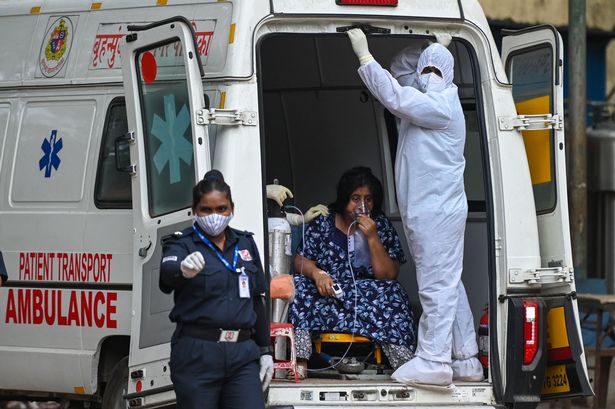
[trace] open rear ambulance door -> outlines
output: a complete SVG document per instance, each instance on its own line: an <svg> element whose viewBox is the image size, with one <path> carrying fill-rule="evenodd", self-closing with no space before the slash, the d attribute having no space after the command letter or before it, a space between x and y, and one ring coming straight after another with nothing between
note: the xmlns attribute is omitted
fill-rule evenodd
<svg viewBox="0 0 615 409"><path fill-rule="evenodd" d="M193 29L189 21L180 16L145 26L128 26L130 34L126 36L121 48L129 132L123 140L116 141L116 150L126 149L129 144L131 163L124 167L133 174L132 193L134 223L133 266L134 270L129 378L126 397L131 407L147 407L155 404L174 400L169 367L170 341L175 325L170 322L168 316L173 304L172 296L161 293L158 286L161 257L161 239L191 225L192 188L211 166L207 128L204 124L205 103L201 77L203 72L196 46Z"/></svg>
<svg viewBox="0 0 615 409"><path fill-rule="evenodd" d="M512 84L513 96L518 116L510 118L499 118L500 130L516 129L522 132L533 187L540 246L541 268L530 271L508 271L509 305L507 360L505 398L507 402L520 402L536 392L544 399L591 395L581 337L573 271L568 214L563 113L563 48L560 34L551 26L539 26L504 34L502 46L502 57L509 80Z"/></svg>

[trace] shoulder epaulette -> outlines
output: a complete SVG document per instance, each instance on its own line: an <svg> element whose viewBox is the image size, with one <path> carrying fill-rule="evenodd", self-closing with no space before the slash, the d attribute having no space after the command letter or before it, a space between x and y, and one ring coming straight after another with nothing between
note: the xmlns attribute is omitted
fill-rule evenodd
<svg viewBox="0 0 615 409"><path fill-rule="evenodd" d="M186 234L184 232L180 231L176 231L176 232L166 235L161 238L161 244L163 245L172 239L177 239L182 237Z"/></svg>
<svg viewBox="0 0 615 409"><path fill-rule="evenodd" d="M250 237L254 235L254 234L255 233L244 230L240 230L232 228L231 229L237 234L243 236Z"/></svg>

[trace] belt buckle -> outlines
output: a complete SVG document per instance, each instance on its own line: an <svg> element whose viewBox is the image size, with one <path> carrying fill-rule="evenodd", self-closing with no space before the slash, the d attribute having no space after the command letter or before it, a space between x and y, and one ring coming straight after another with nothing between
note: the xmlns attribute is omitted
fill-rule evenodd
<svg viewBox="0 0 615 409"><path fill-rule="evenodd" d="M237 342L239 335L239 330L224 330L222 328L220 333L219 342Z"/></svg>

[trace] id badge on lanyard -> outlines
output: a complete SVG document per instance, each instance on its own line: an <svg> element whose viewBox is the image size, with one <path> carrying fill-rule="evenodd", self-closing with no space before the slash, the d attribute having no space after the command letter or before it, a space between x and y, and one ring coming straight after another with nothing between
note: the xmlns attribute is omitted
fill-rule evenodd
<svg viewBox="0 0 615 409"><path fill-rule="evenodd" d="M249 282L249 278L245 271L245 267L241 267L243 268L237 270L240 272L240 273L238 277L239 283L239 297L242 298L250 298Z"/></svg>

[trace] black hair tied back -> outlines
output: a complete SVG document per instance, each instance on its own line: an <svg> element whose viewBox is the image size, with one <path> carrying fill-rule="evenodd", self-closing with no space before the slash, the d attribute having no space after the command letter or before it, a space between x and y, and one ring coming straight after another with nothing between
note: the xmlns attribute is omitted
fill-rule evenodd
<svg viewBox="0 0 615 409"><path fill-rule="evenodd" d="M203 178L204 182L205 180L214 179L218 179L224 182L224 178L222 174L219 170L215 169L212 169L205 174Z"/></svg>
<svg viewBox="0 0 615 409"><path fill-rule="evenodd" d="M218 170L212 169L205 174L203 178L193 189L193 202L192 207L195 208L203 196L215 190L225 194L231 203L233 203L232 199L230 186L225 181L222 173Z"/></svg>

